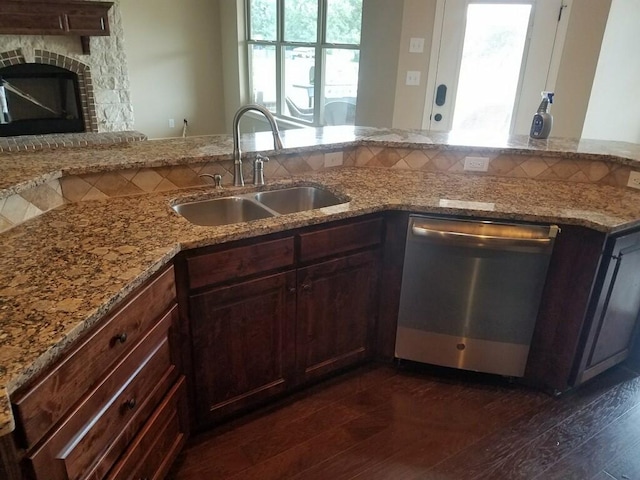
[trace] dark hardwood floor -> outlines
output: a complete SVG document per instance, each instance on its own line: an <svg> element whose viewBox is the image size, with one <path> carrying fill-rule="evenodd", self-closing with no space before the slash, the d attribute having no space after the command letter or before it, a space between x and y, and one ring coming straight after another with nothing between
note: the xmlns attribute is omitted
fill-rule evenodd
<svg viewBox="0 0 640 480"><path fill-rule="evenodd" d="M640 480L640 362L629 362L605 373L577 390L558 398L488 376L444 372L431 369L400 369L384 366L365 367L330 380L272 406L192 438L174 466L170 478L177 480L254 479L355 480L394 479L454 480L461 479L549 479Z"/></svg>

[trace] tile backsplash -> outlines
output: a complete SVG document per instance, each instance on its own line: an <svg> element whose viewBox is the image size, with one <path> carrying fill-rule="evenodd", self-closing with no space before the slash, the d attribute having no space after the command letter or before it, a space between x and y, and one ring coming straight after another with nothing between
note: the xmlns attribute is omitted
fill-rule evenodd
<svg viewBox="0 0 640 480"><path fill-rule="evenodd" d="M405 149L381 147L360 146L342 150L343 165L370 168L385 168L427 172L464 173L470 175L484 175L603 184L618 187L626 187L631 168L614 162L592 161L550 156L535 156L498 154L488 155L482 152L462 151L447 149ZM223 177L223 185L231 185L233 176L233 160L223 160L181 165L146 168L137 168L64 176L58 180L0 199L0 232L7 230L52 208L69 203L203 186L212 183L211 179L199 175L220 173ZM317 152L306 154L273 155L263 167L266 180L326 169L324 155L330 155L333 161L335 152ZM488 172L464 172L464 159L468 156L481 156L489 158ZM250 181L252 173L251 158L244 161L245 180Z"/></svg>
<svg viewBox="0 0 640 480"><path fill-rule="evenodd" d="M151 168L130 169L107 172L66 176L60 179L64 198L68 202L75 202L102 199L119 196L175 190L185 188L202 186L213 183L209 177L200 177L201 174L221 174L223 178L223 185L231 185L233 177L233 160L226 160L194 164ZM266 179L280 178L302 173L317 171L325 168L325 154L321 152L304 155L272 155L269 162L264 163L264 174ZM355 148L343 151L343 165L355 166ZM244 162L244 174L246 182L250 181L252 173L251 161Z"/></svg>
<svg viewBox="0 0 640 480"><path fill-rule="evenodd" d="M631 168L617 163L602 161L590 161L550 156L493 154L489 155L480 152L437 149L422 150L368 147L357 147L355 165L363 167L380 167L409 170L435 172L462 173L473 175L489 175L507 177L528 178L542 180L557 180L587 183L595 183L620 187L626 186ZM489 167L487 172L476 172L464 171L464 161L467 156L489 157Z"/></svg>
<svg viewBox="0 0 640 480"><path fill-rule="evenodd" d="M45 184L33 187L18 194L14 194L0 199L0 232L7 230L25 221L35 217L46 211L64 204L65 202L62 193L60 182L56 179Z"/></svg>

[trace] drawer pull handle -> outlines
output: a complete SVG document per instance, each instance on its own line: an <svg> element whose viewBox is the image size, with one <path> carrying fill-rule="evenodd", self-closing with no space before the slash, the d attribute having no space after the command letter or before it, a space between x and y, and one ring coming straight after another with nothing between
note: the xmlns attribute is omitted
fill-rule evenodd
<svg viewBox="0 0 640 480"><path fill-rule="evenodd" d="M118 343L123 344L125 343L127 339L127 335L126 332L123 332L115 336L115 339Z"/></svg>
<svg viewBox="0 0 640 480"><path fill-rule="evenodd" d="M124 404L125 408L129 410L133 410L136 406L137 403L135 398L129 398Z"/></svg>

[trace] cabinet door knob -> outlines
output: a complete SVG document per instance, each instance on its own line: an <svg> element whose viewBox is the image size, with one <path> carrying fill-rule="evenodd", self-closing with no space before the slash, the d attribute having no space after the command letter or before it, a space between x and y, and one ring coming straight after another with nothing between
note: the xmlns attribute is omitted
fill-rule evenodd
<svg viewBox="0 0 640 480"><path fill-rule="evenodd" d="M127 339L127 335L126 332L122 332L115 336L115 339L118 343L123 344L125 343Z"/></svg>
<svg viewBox="0 0 640 480"><path fill-rule="evenodd" d="M296 292L296 288L294 287L289 287L288 290L288 292L292 294Z"/></svg>
<svg viewBox="0 0 640 480"><path fill-rule="evenodd" d="M302 289L304 292L308 292L311 291L312 285L309 283L307 283L302 285Z"/></svg>
<svg viewBox="0 0 640 480"><path fill-rule="evenodd" d="M132 410L135 408L137 403L135 398L131 398L126 401L125 401L124 405L127 409Z"/></svg>

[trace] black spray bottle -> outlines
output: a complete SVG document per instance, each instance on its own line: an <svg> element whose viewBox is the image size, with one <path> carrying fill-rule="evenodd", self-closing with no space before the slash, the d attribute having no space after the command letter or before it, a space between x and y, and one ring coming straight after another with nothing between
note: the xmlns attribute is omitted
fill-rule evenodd
<svg viewBox="0 0 640 480"><path fill-rule="evenodd" d="M553 123L553 117L549 112L550 106L553 102L554 92L542 92L542 100L535 115L534 114L530 132L530 137L536 139L545 139L549 136Z"/></svg>

